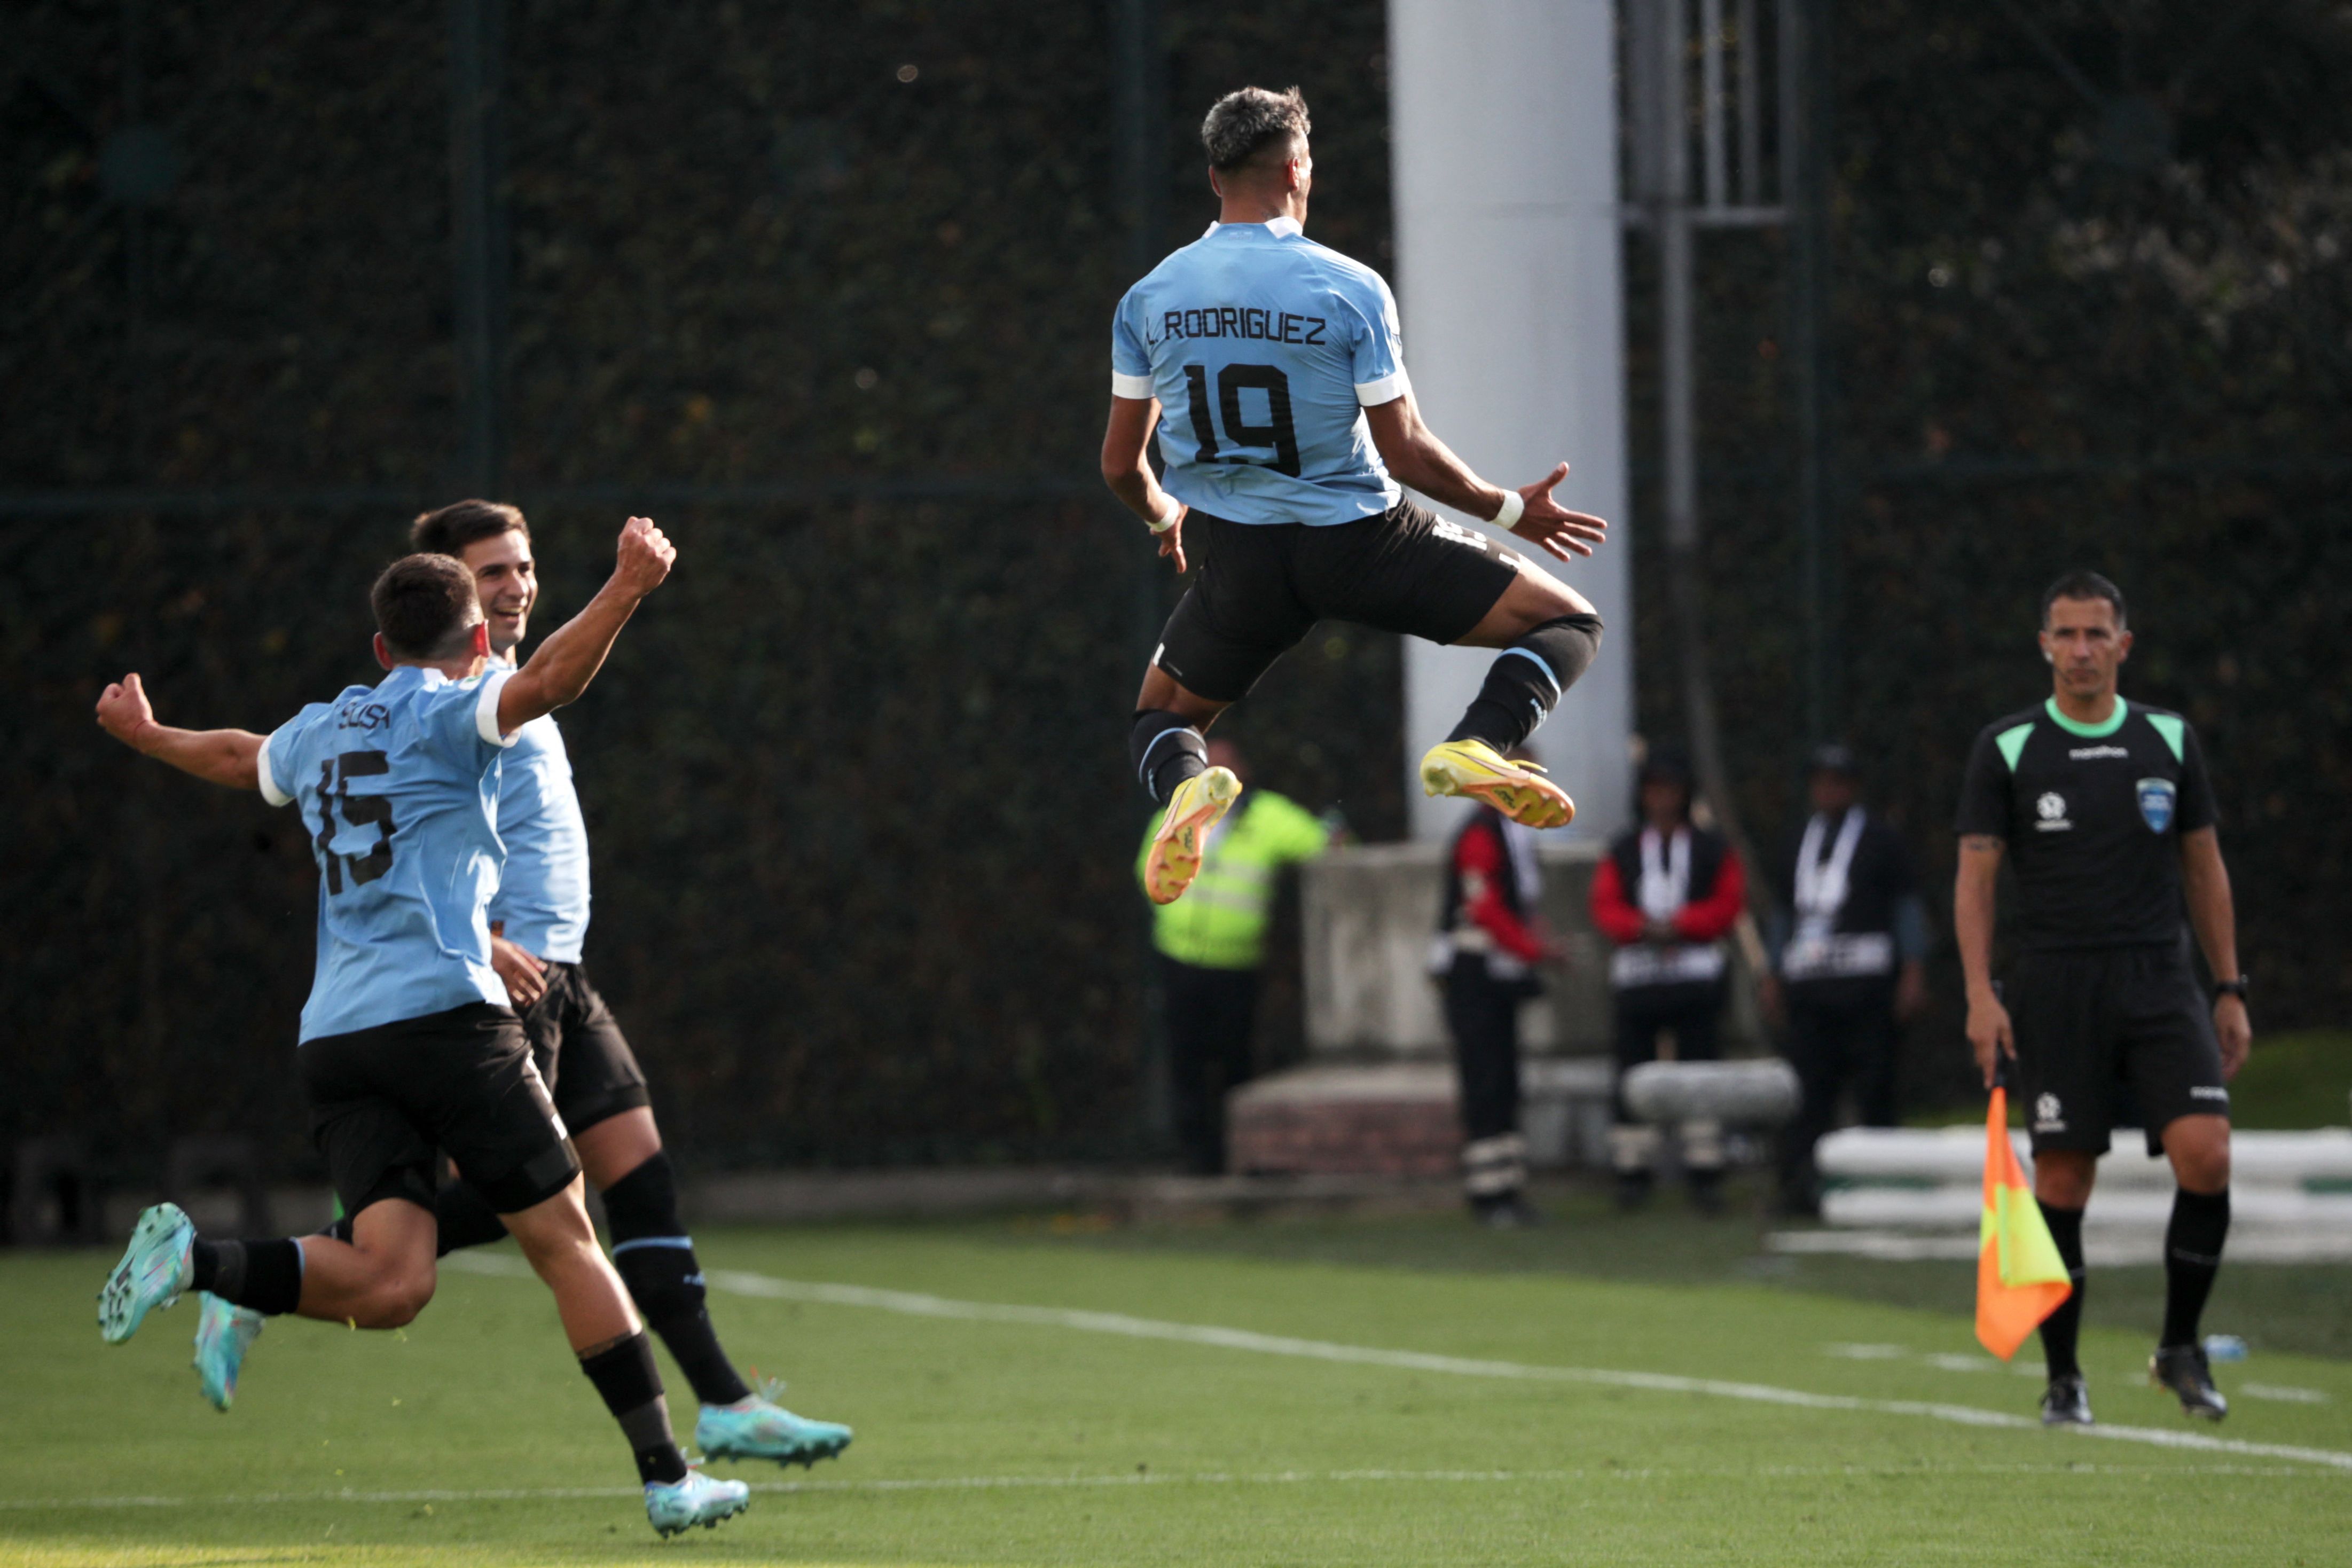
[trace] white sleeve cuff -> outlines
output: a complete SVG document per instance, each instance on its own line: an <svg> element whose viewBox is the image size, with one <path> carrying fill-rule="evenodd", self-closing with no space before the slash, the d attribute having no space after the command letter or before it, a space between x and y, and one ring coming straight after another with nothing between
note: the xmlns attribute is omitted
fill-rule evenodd
<svg viewBox="0 0 2352 1568"><path fill-rule="evenodd" d="M1113 395L1119 397L1137 400L1149 400L1155 395L1154 382L1150 374L1131 375L1114 370L1111 380Z"/></svg>
<svg viewBox="0 0 2352 1568"><path fill-rule="evenodd" d="M1369 407L1381 405L1396 400L1410 392L1410 381L1404 370L1401 368L1390 375L1372 382L1355 384L1355 391L1360 406Z"/></svg>
<svg viewBox="0 0 2352 1568"><path fill-rule="evenodd" d="M484 677L478 692L476 709L476 727L480 738L487 742L503 749L513 745L518 735L501 732L499 717L499 696L505 684L517 673L513 669L494 670Z"/></svg>
<svg viewBox="0 0 2352 1568"><path fill-rule="evenodd" d="M293 796L279 786L275 779L269 758L269 743L266 741L257 758L257 771L259 792L267 804L274 807L281 807L292 802Z"/></svg>

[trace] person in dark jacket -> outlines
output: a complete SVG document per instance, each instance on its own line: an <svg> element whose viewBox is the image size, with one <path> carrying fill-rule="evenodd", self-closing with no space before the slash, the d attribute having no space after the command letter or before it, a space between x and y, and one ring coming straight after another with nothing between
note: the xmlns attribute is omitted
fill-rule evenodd
<svg viewBox="0 0 2352 1568"><path fill-rule="evenodd" d="M1520 1004L1542 994L1533 967L1556 956L1536 920L1541 888L1532 831L1483 804L1466 820L1450 846L1444 899L1431 966L1444 988L1444 1009L1459 1075L1465 1191L1474 1216L1495 1228L1516 1228L1536 1222L1537 1214L1525 1199L1526 1146L1520 1129Z"/></svg>
<svg viewBox="0 0 2352 1568"><path fill-rule="evenodd" d="M1782 858L1771 942L1775 963L1763 986L1766 1011L1787 1025L1787 1055L1804 1089L1801 1109L1780 1140L1780 1199L1784 1213L1817 1215L1821 1204L1813 1147L1835 1125L1841 1095L1851 1084L1864 1126L1895 1125L1895 1061L1901 1025L1919 1012L1926 999L1925 964L1928 922L1907 850L1895 829L1861 805L1859 762L1843 745L1827 745L1814 752L1808 774L1812 813Z"/></svg>
<svg viewBox="0 0 2352 1568"><path fill-rule="evenodd" d="M1742 912L1746 880L1739 859L1723 835L1691 822L1692 782L1688 765L1675 754L1654 752L1640 772L1641 825L1618 837L1596 871L1589 899L1595 925L1616 946L1609 970L1616 1018L1616 1058L1620 1084L1610 1148L1620 1207L1637 1207L1650 1195L1659 1130L1634 1122L1623 1098L1622 1078L1633 1067L1659 1058L1661 1037L1671 1035L1677 1061L1713 1060L1719 1056L1718 1020L1727 990L1725 941ZM1695 1120L1680 1125L1681 1157L1694 1203L1706 1213L1720 1210L1724 1155L1722 1130L1717 1121Z"/></svg>

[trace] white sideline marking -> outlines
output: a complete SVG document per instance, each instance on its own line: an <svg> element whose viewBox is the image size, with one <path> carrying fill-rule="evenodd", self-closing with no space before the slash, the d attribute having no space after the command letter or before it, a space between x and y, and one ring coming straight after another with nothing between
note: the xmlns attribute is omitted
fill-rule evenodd
<svg viewBox="0 0 2352 1568"><path fill-rule="evenodd" d="M2329 1395L2323 1391L2295 1386L2275 1385L2258 1383L2240 1384L2238 1392L2247 1396L2260 1400L2313 1405L2329 1403Z"/></svg>
<svg viewBox="0 0 2352 1568"><path fill-rule="evenodd" d="M1875 1343L1832 1342L1822 1345L1823 1354L1843 1359L1874 1361L1913 1359L1941 1370L1969 1373L1989 1371L2005 1371L2011 1374L2039 1381L2045 1375L2037 1364L2004 1363L1990 1357L1978 1354L1916 1352L1904 1346Z"/></svg>
<svg viewBox="0 0 2352 1568"><path fill-rule="evenodd" d="M1434 1354L1273 1335L1233 1328L1144 1319L1119 1313L962 1300L925 1294L824 1282L793 1281L743 1270L706 1270L709 1289L753 1298L865 1308L919 1317L1042 1326L1320 1361L1512 1381L1576 1384L1692 1394L1801 1408L1905 1415L1969 1426L2041 1430L2039 1419L2016 1414L1949 1404L1820 1394L1764 1384L1635 1371L1532 1364ZM2186 1431L2104 1425L2057 1429L2070 1436L2316 1465L2352 1472L2352 1452L2241 1441ZM510 1277L530 1275L520 1258L461 1252L442 1259L443 1266Z"/></svg>
<svg viewBox="0 0 2352 1568"><path fill-rule="evenodd" d="M760 1494L874 1493L996 1489L1106 1489L1155 1486L1274 1486L1370 1483L1507 1484L1727 1479L1763 1476L1780 1479L1837 1479L1859 1477L2064 1475L2125 1477L2197 1475L2205 1477L2324 1479L2307 1468L2204 1465L2163 1468L2045 1462L1946 1465L1907 1463L1874 1466L1423 1471L1382 1469L1257 1473L1186 1472L1043 1476L997 1476L750 1482L750 1490ZM0 1500L0 1511L184 1508L193 1506L277 1506L322 1503L402 1504L640 1499L639 1487L362 1490L349 1488L307 1492L226 1493L184 1497L144 1495L56 1499Z"/></svg>

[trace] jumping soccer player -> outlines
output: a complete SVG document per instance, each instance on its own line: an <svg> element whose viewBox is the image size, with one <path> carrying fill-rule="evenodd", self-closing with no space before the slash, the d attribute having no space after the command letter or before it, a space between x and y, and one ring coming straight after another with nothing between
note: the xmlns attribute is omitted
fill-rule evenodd
<svg viewBox="0 0 2352 1568"><path fill-rule="evenodd" d="M2076 1351L2084 1282L2083 1222L2099 1157L2110 1148L2113 1095L2127 1085L2146 1122L2148 1155L2168 1155L2179 1185L2166 1239L2167 1303L2150 1380L2174 1392L2188 1415L2218 1421L2228 1413L2199 1340L2199 1321L2220 1263L2230 1216L2230 1079L2249 1056L2248 982L2238 963L2230 880L2218 845L2212 795L2197 735L2182 717L2119 698L2117 674L2132 646L2122 593L2103 576L2081 571L2063 577L2043 595L2040 647L2053 669L2053 693L2043 705L2001 719L1980 732L1969 763L1957 825L1960 844L1954 914L1968 995L1967 1033L1989 1088L2000 1053L2012 1057L2032 1132L2036 1196L2075 1289L2041 1327L2050 1378L2042 1408L2045 1425L2088 1424L2093 1420ZM2002 997L1990 978L1996 876L2005 852L2014 865L2020 898L2018 948ZM2210 1006L2190 968L2183 932L2183 906L2216 983Z"/></svg>
<svg viewBox="0 0 2352 1568"><path fill-rule="evenodd" d="M522 725L502 762L497 820L507 859L489 910L492 958L589 1182L603 1196L611 1232L613 1261L646 1322L667 1346L698 1396L696 1442L708 1458L761 1458L806 1466L840 1453L852 1439L848 1426L799 1417L746 1385L719 1343L708 1314L703 1273L678 1211L675 1173L649 1106L644 1073L581 962L591 902L587 834L563 739L552 714ZM491 668L512 666L539 593L530 531L519 508L472 499L422 515L411 526L414 549L457 559L472 574L488 620ZM441 1253L501 1239L506 1229L476 1184L463 1178L442 1184L436 1197Z"/></svg>
<svg viewBox="0 0 2352 1568"><path fill-rule="evenodd" d="M207 780L299 807L321 872L316 973L301 1022L299 1068L319 1143L352 1226L351 1237L208 1242L174 1205L148 1208L100 1296L100 1332L110 1343L130 1339L147 1312L193 1289L204 1293L196 1361L206 1395L226 1409L243 1355L265 1316L289 1313L381 1330L412 1321L435 1292L435 1148L447 1151L486 1198L554 1295L567 1339L631 1445L652 1523L664 1535L742 1511L749 1489L690 1470L676 1444L649 1339L586 1216L579 1167L491 961L486 907L497 886L499 761L524 726L582 695L637 604L666 578L676 552L649 521L629 520L611 581L520 669L489 667L489 636L470 574L445 555L414 554L386 568L372 590L384 681L310 706L268 738L240 731L184 731L159 725L135 673L104 692L98 721L126 745Z"/></svg>
<svg viewBox="0 0 2352 1568"><path fill-rule="evenodd" d="M1604 539L1605 521L1559 508L1549 497L1568 465L1514 492L1484 482L1423 424L1403 365L1395 300L1377 272L1304 237L1312 173L1307 107L1298 93L1244 88L1216 101L1202 128L1221 219L1129 290L1115 316L1111 409L1101 458L1105 481L1153 531L1181 574L1191 548L1202 569L1168 623L1141 689L1129 738L1138 779L1167 810L1145 867L1148 895L1163 905L1181 896L1199 871L1203 837L1241 792L1234 774L1207 764L1203 731L1322 616L1440 642L1503 649L1461 724L1420 763L1428 794L1474 796L1529 827L1562 826L1574 804L1532 763L1507 760L1592 661L1603 629L1591 605L1519 552L1402 499L1400 483L1501 527L1564 561ZM1165 489L1146 458L1156 429L1166 470Z"/></svg>

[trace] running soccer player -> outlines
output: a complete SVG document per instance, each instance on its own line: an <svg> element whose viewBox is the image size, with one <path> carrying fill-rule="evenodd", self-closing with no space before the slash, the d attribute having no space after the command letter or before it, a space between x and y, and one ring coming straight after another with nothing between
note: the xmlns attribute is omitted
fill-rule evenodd
<svg viewBox="0 0 2352 1568"><path fill-rule="evenodd" d="M446 1149L498 1213L554 1297L568 1341L631 1445L652 1523L664 1535L742 1511L749 1489L689 1470L675 1441L649 1339L586 1216L578 1164L491 962L486 907L497 885L499 762L524 726L582 695L637 604L666 578L676 552L653 523L633 518L620 536L616 569L605 587L522 668L489 668L489 636L470 574L444 555L414 554L387 567L372 590L384 681L310 706L267 738L241 731L184 731L158 724L137 674L105 689L98 721L125 744L205 779L299 807L321 872L315 976L301 1022L298 1071L352 1237L209 1241L170 1203L148 1208L100 1298L100 1333L110 1343L129 1340L149 1310L203 1291L196 1363L206 1396L226 1410L243 1355L266 1316L289 1313L382 1330L412 1321L435 1292L434 1149Z"/></svg>
<svg viewBox="0 0 2352 1568"><path fill-rule="evenodd" d="M1510 531L1560 560L1590 553L1608 525L1550 500L1568 466L1515 491L1485 483L1423 423L1404 369L1395 300L1377 272L1303 237L1312 178L1307 109L1298 92L1244 88L1217 100L1202 127L1221 216L1200 239L1171 255L1124 296L1115 315L1111 408L1100 462L1107 484L1153 531L1181 574L1194 554L1202 569L1168 623L1139 695L1129 742L1139 780L1167 809L1144 868L1148 896L1162 905L1180 898L1199 871L1203 837L1241 792L1237 777L1207 763L1203 731L1322 616L1440 642L1504 649L1462 721L1420 764L1428 794L1473 796L1529 827L1564 826L1574 804L1532 763L1507 760L1592 661L1603 629L1591 605L1523 554L1403 499L1400 483ZM1164 488L1146 458L1156 430L1166 471Z"/></svg>
<svg viewBox="0 0 2352 1568"><path fill-rule="evenodd" d="M852 1439L848 1426L799 1417L746 1384L721 1347L709 1316L702 1269L678 1210L675 1173L650 1108L645 1078L622 1031L582 964L590 910L590 859L586 831L562 735L551 713L522 725L501 763L497 823L507 856L497 893L489 905L491 957L590 1184L602 1194L611 1234L613 1261L641 1313L685 1373L700 1404L694 1438L707 1458L759 1458L807 1465L839 1454ZM457 559L471 573L487 617L492 669L512 666L540 592L529 527L519 508L471 499L423 514L412 525L413 549ZM441 1253L501 1239L507 1231L475 1184L462 1178L441 1184L436 1200Z"/></svg>
<svg viewBox="0 0 2352 1568"><path fill-rule="evenodd" d="M2119 698L2117 674L2132 646L2122 593L2103 576L2082 571L2063 576L2043 595L2040 646L2053 672L2053 694L2042 705L1995 721L1977 738L1962 789L1954 918L1968 994L1967 1033L1989 1088L2000 1053L2013 1058L2032 1133L2036 1196L2075 1289L2041 1327L2050 1380L2042 1405L2045 1425L2090 1424L2093 1418L2076 1352L2084 1282L2083 1222L2099 1157L2108 1150L2116 1095L2127 1086L2144 1121L2149 1155L2168 1155L2179 1185L2166 1239L2167 1305L2150 1380L2175 1394L2188 1415L2218 1422L2228 1413L2199 1340L2199 1320L2217 1273L2230 1219L2230 1079L2248 1058L2251 1037L2228 875L2218 846L2213 798L2197 734L2180 716ZM2005 854L2014 868L2019 897L2017 947L2002 995L1990 978L1996 876ZM2183 932L2183 908L2216 984L2209 1004L2189 965Z"/></svg>

